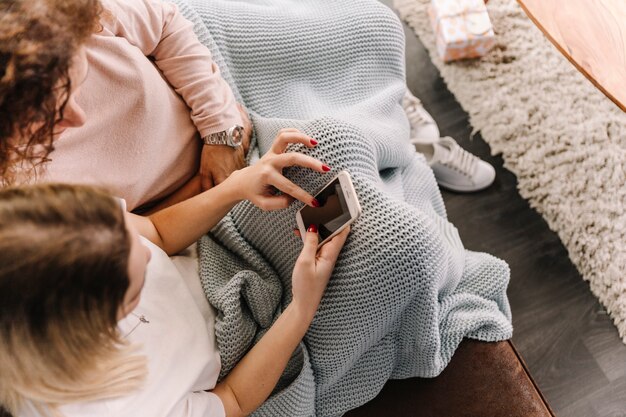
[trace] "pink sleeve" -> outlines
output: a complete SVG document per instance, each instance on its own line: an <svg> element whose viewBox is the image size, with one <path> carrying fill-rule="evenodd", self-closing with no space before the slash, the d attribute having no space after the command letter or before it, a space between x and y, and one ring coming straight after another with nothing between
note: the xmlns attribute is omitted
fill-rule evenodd
<svg viewBox="0 0 626 417"><path fill-rule="evenodd" d="M142 50L144 55L152 57L155 63L176 92L181 95L191 110L191 118L202 136L225 130L236 124L242 125L242 119L236 105L236 101L231 89L221 75L218 67L212 59L210 50L199 42L193 30L193 25L180 14L176 5L159 0L111 0L103 2L106 9L112 13L113 17L109 23L106 18L103 24L117 36L125 38L128 42Z"/></svg>

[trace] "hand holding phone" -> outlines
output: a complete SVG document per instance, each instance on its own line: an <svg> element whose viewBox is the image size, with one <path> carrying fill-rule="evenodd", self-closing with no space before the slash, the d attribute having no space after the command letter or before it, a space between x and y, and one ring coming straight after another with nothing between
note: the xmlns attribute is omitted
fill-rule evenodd
<svg viewBox="0 0 626 417"><path fill-rule="evenodd" d="M341 171L336 177L319 192L314 196L320 206L316 208L308 206L303 207L296 215L296 219L301 236L304 240L308 227L312 225L317 226L319 243L318 248L339 233L349 225L353 223L361 214L361 208L353 185L348 171Z"/></svg>
<svg viewBox="0 0 626 417"><path fill-rule="evenodd" d="M311 317L315 315L334 268L335 264L349 233L350 226L348 226L331 239L322 247L318 249L318 234L310 227L306 233L302 250L294 266L292 278L292 303L297 306L300 311Z"/></svg>

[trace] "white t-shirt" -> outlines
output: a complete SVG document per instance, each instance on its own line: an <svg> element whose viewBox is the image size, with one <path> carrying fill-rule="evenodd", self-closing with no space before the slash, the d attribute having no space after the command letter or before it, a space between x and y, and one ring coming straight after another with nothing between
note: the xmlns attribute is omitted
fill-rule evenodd
<svg viewBox="0 0 626 417"><path fill-rule="evenodd" d="M133 312L118 323L121 332L128 341L142 345L141 352L148 357L148 376L143 388L126 396L114 399L68 405L60 408L65 417L222 417L226 415L220 398L206 391L215 387L221 364L214 335L215 313L207 301L198 278L198 268L195 248L190 248L181 256L170 258L159 248L142 237L143 243L151 249L152 257L147 267L146 278L139 305ZM27 417L40 416L29 405L20 416Z"/></svg>

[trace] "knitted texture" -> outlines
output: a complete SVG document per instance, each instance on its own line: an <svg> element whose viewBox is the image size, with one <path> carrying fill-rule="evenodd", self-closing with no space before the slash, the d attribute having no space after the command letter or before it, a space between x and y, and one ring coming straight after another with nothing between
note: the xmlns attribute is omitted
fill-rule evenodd
<svg viewBox="0 0 626 417"><path fill-rule="evenodd" d="M455 227L447 221L444 205L431 169L409 144L409 124L400 103L405 90L403 30L392 11L372 0L214 1L177 0L182 12L195 23L198 36L211 50L226 79L253 114L258 154L266 153L281 127L297 127L320 142L313 150L297 145L290 148L318 158L333 168L333 172L324 175L300 168L287 168L284 175L313 194L341 170L350 171L362 208L362 216L353 226L312 325L292 359L275 392L254 416L339 416L373 398L389 378L434 377L443 370L464 336L490 342L511 337L510 311L505 292L509 276L508 265L492 256L464 250ZM296 203L281 211L263 212L248 202L239 203L199 245L201 280L210 302L218 311L215 330L222 361L222 376L228 373L291 301L291 274L303 242L293 235L296 211L303 205Z"/></svg>

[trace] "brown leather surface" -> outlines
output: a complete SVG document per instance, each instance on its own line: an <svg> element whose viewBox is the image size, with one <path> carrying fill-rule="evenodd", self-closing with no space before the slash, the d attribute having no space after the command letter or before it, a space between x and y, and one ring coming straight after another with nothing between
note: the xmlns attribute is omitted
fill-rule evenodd
<svg viewBox="0 0 626 417"><path fill-rule="evenodd" d="M540 393L510 341L488 343L471 340L463 340L447 368L436 378L431 379L419 378L389 381L376 398L363 406L346 414L345 417L379 417L383 416L410 417L555 417Z"/></svg>

